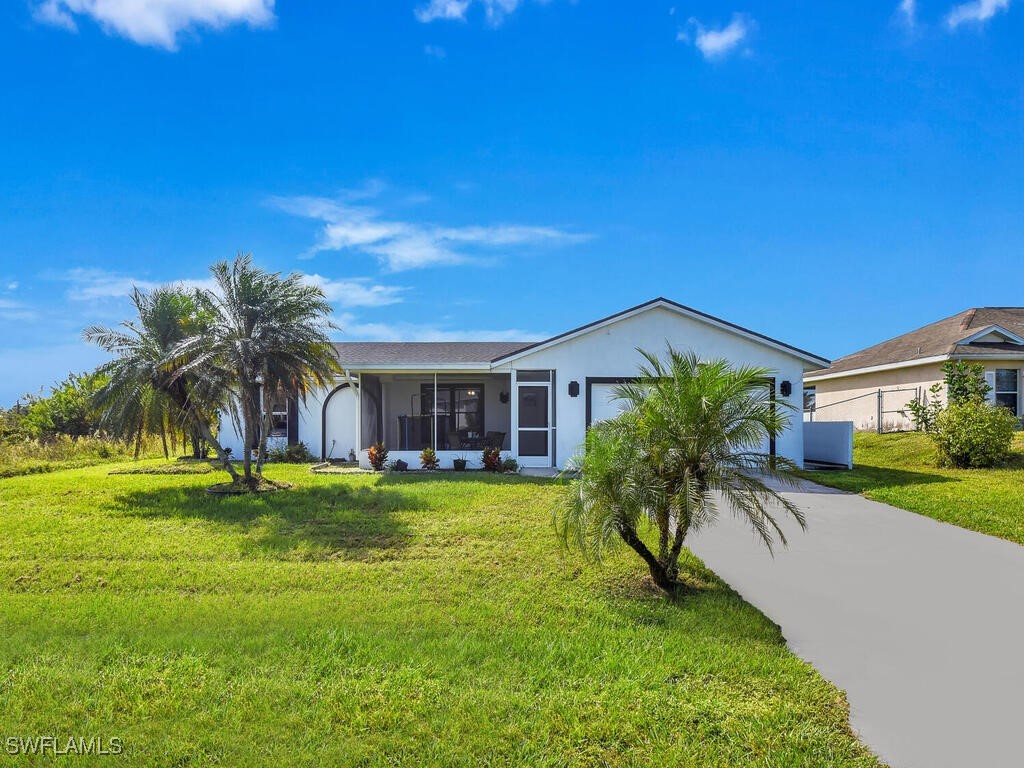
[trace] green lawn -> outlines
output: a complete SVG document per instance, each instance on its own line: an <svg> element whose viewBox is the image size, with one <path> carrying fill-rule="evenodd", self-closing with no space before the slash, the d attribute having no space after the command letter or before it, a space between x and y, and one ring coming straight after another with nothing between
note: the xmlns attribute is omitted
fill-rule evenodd
<svg viewBox="0 0 1024 768"><path fill-rule="evenodd" d="M685 561L695 590L678 604L650 592L636 557L615 555L602 566L582 566L558 550L550 524L557 482L483 476L313 476L302 467L275 467L269 475L295 483L291 490L254 498L213 498L202 490L220 475L108 475L109 466L0 480L0 737L42 735L120 737L127 754L91 759L97 765L182 766L227 765L493 766L504 765L767 766L878 766L876 760L850 735L844 695L786 649L777 627L723 585L695 559Z"/></svg>
<svg viewBox="0 0 1024 768"><path fill-rule="evenodd" d="M870 498L959 526L1024 544L1024 435L1016 435L1014 452L1006 467L987 470L937 469L934 446L923 433L898 433L892 434L856 433L854 445L854 467L853 471L809 473L809 477L819 483L862 494Z"/></svg>

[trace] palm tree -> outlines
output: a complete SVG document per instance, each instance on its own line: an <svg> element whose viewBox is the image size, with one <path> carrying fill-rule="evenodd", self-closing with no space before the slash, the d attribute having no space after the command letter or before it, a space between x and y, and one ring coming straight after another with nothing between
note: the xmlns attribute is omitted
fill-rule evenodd
<svg viewBox="0 0 1024 768"><path fill-rule="evenodd" d="M237 472L231 464L230 457L214 436L215 413L220 393L195 375L184 372L187 362L177 351L184 341L200 331L204 323L198 294L173 287L161 287L147 293L134 288L131 297L137 318L122 323L118 329L94 325L84 330L84 337L115 356L99 370L110 379L97 395L97 404L103 409L105 422L115 434L131 435L169 417L178 421L191 431L196 432L213 448L225 469L236 480Z"/></svg>
<svg viewBox="0 0 1024 768"><path fill-rule="evenodd" d="M806 524L801 511L769 484L793 485L795 465L785 459L768 455L761 449L767 439L777 437L787 429L791 420L786 405L775 402L766 383L770 370L746 366L733 367L725 360L702 362L693 354L669 348L665 361L640 350L646 360L636 381L619 386L617 395L630 407L619 416L590 428L583 453L574 461L578 476L570 482L564 501L556 515L556 527L563 542L594 558L619 538L646 562L656 586L672 594L680 587L678 561L687 533L715 522L720 501L732 511L747 520L770 549L776 536L785 545L785 536L772 512L774 507L793 516L802 527ZM641 536L646 522L657 535L657 545L652 550Z"/></svg>
<svg viewBox="0 0 1024 768"><path fill-rule="evenodd" d="M188 360L181 373L194 373L214 391L223 386L229 392L228 411L243 440L243 483L251 489L259 485L270 422L270 395L283 392L304 400L310 389L327 385L339 369L334 350L329 338L331 307L320 287L309 285L298 272L285 277L254 267L251 255L240 255L232 262L220 261L211 268L217 289L200 291L200 301L211 322L178 346L177 352ZM257 452L255 473L253 469L253 451Z"/></svg>

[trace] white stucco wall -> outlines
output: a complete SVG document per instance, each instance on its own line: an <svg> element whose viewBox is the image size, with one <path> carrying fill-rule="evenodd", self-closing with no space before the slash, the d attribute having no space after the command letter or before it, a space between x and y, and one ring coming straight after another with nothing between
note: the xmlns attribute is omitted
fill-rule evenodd
<svg viewBox="0 0 1024 768"><path fill-rule="evenodd" d="M557 426L555 439L557 467L564 467L583 443L586 427L586 377L634 377L643 360L636 347L662 354L668 343L681 350L693 350L703 359L725 358L734 364L750 364L774 370L778 384L787 379L792 385L792 393L787 399L778 394L779 402L788 402L793 408L791 415L793 426L777 440L777 454L803 465L803 433L800 412L802 405L802 382L805 363L794 355L662 307L657 307L518 358L495 369L551 369L557 371L554 396ZM570 381L577 381L580 386L579 397L569 397L568 390Z"/></svg>

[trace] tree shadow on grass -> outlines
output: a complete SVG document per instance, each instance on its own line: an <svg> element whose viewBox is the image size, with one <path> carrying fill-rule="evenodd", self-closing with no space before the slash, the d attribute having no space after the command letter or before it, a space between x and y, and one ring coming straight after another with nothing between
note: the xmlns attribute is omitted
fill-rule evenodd
<svg viewBox="0 0 1024 768"><path fill-rule="evenodd" d="M310 560L338 559L361 560L387 558L408 545L413 533L411 526L399 518L399 513L424 510L423 501L398 489L339 484L288 489L273 493L255 495L219 496L206 493L202 487L172 487L123 493L115 496L114 507L123 514L139 518L207 521L244 535L248 546L255 550Z"/></svg>

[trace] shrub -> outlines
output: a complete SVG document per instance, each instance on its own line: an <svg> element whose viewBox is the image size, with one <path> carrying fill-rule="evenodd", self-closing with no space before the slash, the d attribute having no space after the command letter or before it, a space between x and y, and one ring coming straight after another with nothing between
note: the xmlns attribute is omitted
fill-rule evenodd
<svg viewBox="0 0 1024 768"><path fill-rule="evenodd" d="M962 360L944 362L942 368L945 378L947 393L947 400L950 405L964 403L973 400L981 402L985 400L991 388L985 381L985 371L983 363L973 363Z"/></svg>
<svg viewBox="0 0 1024 768"><path fill-rule="evenodd" d="M271 462L305 464L310 464L316 462L316 458L305 444L300 442L293 445L289 445L282 447L277 447L268 451L268 458Z"/></svg>
<svg viewBox="0 0 1024 768"><path fill-rule="evenodd" d="M0 442L0 478L94 465L112 461L132 459L133 449L129 443L105 438L85 437L74 439L65 435L59 435L47 441L29 440L10 442ZM143 443L143 456L155 456L160 449L159 441L151 438Z"/></svg>
<svg viewBox="0 0 1024 768"><path fill-rule="evenodd" d="M378 443L368 448L368 459L372 467L376 471L383 471L387 463L388 454L388 450L384 447L383 443Z"/></svg>
<svg viewBox="0 0 1024 768"><path fill-rule="evenodd" d="M502 462L500 448L484 448L482 455L483 468L487 471L497 473L502 471Z"/></svg>
<svg viewBox="0 0 1024 768"><path fill-rule="evenodd" d="M427 447L421 452L420 457L421 465L424 470L436 470L440 467L440 462L434 449L430 447Z"/></svg>
<svg viewBox="0 0 1024 768"><path fill-rule="evenodd" d="M975 399L950 405L938 415L933 435L938 451L939 465L960 468L978 468L991 467L1005 459L1009 453L1017 420L1010 411Z"/></svg>
<svg viewBox="0 0 1024 768"><path fill-rule="evenodd" d="M511 456L505 458L502 462L502 471L508 473L518 473L519 467L517 460Z"/></svg>

